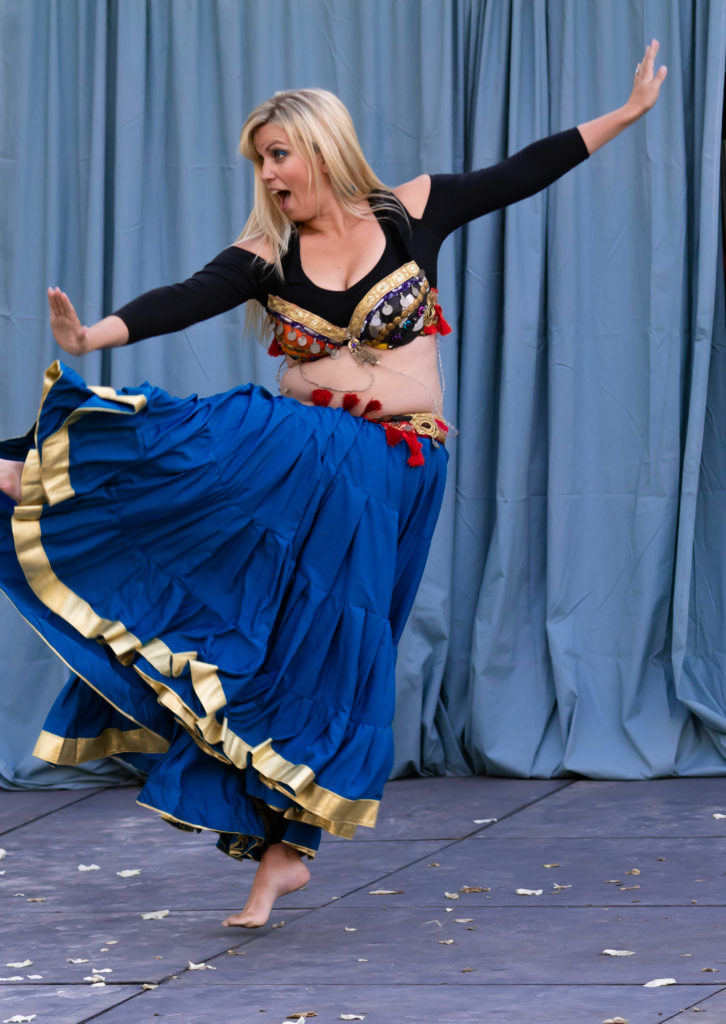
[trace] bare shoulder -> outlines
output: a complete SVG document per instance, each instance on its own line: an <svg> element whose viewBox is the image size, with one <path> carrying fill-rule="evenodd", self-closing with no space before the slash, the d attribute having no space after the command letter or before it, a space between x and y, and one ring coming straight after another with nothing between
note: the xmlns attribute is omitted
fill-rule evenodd
<svg viewBox="0 0 726 1024"><path fill-rule="evenodd" d="M274 256L270 245L263 236L251 236L239 240L234 243L234 246L261 258L267 262L273 262Z"/></svg>
<svg viewBox="0 0 726 1024"><path fill-rule="evenodd" d="M423 174L393 189L394 193L412 217L421 218L429 198L431 183L430 175Z"/></svg>

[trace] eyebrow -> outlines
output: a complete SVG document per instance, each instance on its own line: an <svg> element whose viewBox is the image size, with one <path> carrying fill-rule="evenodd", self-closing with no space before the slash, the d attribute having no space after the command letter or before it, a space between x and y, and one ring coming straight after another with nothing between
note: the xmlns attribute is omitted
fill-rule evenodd
<svg viewBox="0 0 726 1024"><path fill-rule="evenodd" d="M273 148L286 148L290 145L279 140L274 140L262 147L263 151L266 150L268 151ZM257 152L260 152L259 148Z"/></svg>

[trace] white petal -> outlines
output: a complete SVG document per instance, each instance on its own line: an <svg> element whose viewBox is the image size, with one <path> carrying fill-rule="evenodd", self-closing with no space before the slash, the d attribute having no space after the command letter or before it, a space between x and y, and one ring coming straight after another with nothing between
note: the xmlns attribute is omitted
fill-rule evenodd
<svg viewBox="0 0 726 1024"><path fill-rule="evenodd" d="M158 984L146 983L145 983L140 986L144 990L151 990L155 989L159 987Z"/></svg>
<svg viewBox="0 0 726 1024"><path fill-rule="evenodd" d="M200 970L204 970L209 969L216 970L216 968L203 962L197 964L190 961L188 963L188 969L193 971Z"/></svg>
<svg viewBox="0 0 726 1024"><path fill-rule="evenodd" d="M444 895L446 899L453 900L457 900L459 899L459 895L457 893L447 892L445 891Z"/></svg>
<svg viewBox="0 0 726 1024"><path fill-rule="evenodd" d="M609 1018L603 1021L603 1024L630 1024L630 1020L625 1018L619 1017L612 1017L614 1018Z"/></svg>
<svg viewBox="0 0 726 1024"><path fill-rule="evenodd" d="M358 930L358 928L345 926L345 931L348 932L354 932Z"/></svg>
<svg viewBox="0 0 726 1024"><path fill-rule="evenodd" d="M0 978L0 982L22 982L24 979L24 977L20 975L18 976L13 976L5 978Z"/></svg>
<svg viewBox="0 0 726 1024"><path fill-rule="evenodd" d="M29 959L24 960L26 961L20 962L10 962L6 963L6 966L12 968L23 968L29 966L31 966L33 962Z"/></svg>
<svg viewBox="0 0 726 1024"><path fill-rule="evenodd" d="M341 1014L340 1017L341 1020L349 1021L356 1020L365 1020L365 1015L353 1014Z"/></svg>
<svg viewBox="0 0 726 1024"><path fill-rule="evenodd" d="M726 814L720 813L713 813L713 818L717 820L726 819Z"/></svg>
<svg viewBox="0 0 726 1024"><path fill-rule="evenodd" d="M162 919L170 915L170 911L167 909L166 909L145 913L140 915L142 919L147 920L155 920Z"/></svg>
<svg viewBox="0 0 726 1024"><path fill-rule="evenodd" d="M92 983L89 987L105 987L106 983L103 980Z"/></svg>
<svg viewBox="0 0 726 1024"><path fill-rule="evenodd" d="M479 824L484 824L495 823L499 820L496 818L489 818L485 819L474 819L472 823Z"/></svg>
<svg viewBox="0 0 726 1024"><path fill-rule="evenodd" d="M543 891L542 889L526 889L522 888L515 890L516 894L521 895L541 895Z"/></svg>
<svg viewBox="0 0 726 1024"><path fill-rule="evenodd" d="M4 860L7 855L7 851L4 849L0 849L0 860Z"/></svg>
<svg viewBox="0 0 726 1024"><path fill-rule="evenodd" d="M677 984L676 980L672 978L657 978L659 979L654 979L647 983L645 983L643 987L647 987L651 988L668 986Z"/></svg>
<svg viewBox="0 0 726 1024"><path fill-rule="evenodd" d="M83 872L91 871L96 870L100 870L100 866L93 864L88 865L78 864L78 871Z"/></svg>
<svg viewBox="0 0 726 1024"><path fill-rule="evenodd" d="M27 975L27 979L30 980L42 980L43 976L41 975Z"/></svg>
<svg viewBox="0 0 726 1024"><path fill-rule="evenodd" d="M112 973L112 969L110 968L102 968L100 969L92 969L92 973L100 975L101 974L108 973Z"/></svg>
<svg viewBox="0 0 726 1024"><path fill-rule="evenodd" d="M16 1014L12 1017L4 1020L3 1024L24 1024L24 1022L29 1022L35 1020L37 1015L33 1014L25 1016L25 1015Z"/></svg>
<svg viewBox="0 0 726 1024"><path fill-rule="evenodd" d="M123 869L123 870L116 872L117 876L124 878L135 876L141 874L141 869Z"/></svg>
<svg viewBox="0 0 726 1024"><path fill-rule="evenodd" d="M67 962L73 964L82 964L90 962L89 959L83 958L68 958Z"/></svg>
<svg viewBox="0 0 726 1024"><path fill-rule="evenodd" d="M601 953L601 955L616 957L623 957L628 956L635 955L634 951L625 950L609 949L604 949Z"/></svg>
<svg viewBox="0 0 726 1024"><path fill-rule="evenodd" d="M404 892L401 890L390 890L381 889L377 890L369 891L369 895L394 895L401 894Z"/></svg>

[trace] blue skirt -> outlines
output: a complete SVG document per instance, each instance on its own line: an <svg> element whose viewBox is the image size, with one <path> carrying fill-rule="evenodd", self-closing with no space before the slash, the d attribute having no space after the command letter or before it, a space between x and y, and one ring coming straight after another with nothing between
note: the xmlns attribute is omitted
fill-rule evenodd
<svg viewBox="0 0 726 1024"><path fill-rule="evenodd" d="M34 753L47 761L70 764L107 755L145 755L149 774L138 800L181 827L219 831L221 848L235 857L256 856L273 837L313 856L322 829L350 838L358 825L374 826L383 786L391 769L396 646L418 587L443 494L447 456L444 449L423 438L424 466L408 466L406 445L389 446L382 426L335 409L310 407L250 385L208 398L175 398L150 384L119 390L89 387L75 372L57 362L47 370L35 439L24 465L21 503L0 513L0 584L20 612L75 673L51 709Z"/></svg>

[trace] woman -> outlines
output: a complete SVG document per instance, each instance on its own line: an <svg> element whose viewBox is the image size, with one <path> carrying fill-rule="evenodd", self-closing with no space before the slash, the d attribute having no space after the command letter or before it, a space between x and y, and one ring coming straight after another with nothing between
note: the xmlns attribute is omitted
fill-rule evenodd
<svg viewBox="0 0 726 1024"><path fill-rule="evenodd" d="M251 385L207 399L173 399L157 388L88 388L76 374L56 362L47 373L37 428L23 441L6 443L0 463L0 488L15 504L0 549L0 580L20 610L77 674L55 703L36 747L37 755L60 764L109 754L151 754L149 775L138 800L180 827L215 829L224 852L260 861L247 905L223 923L254 928L266 922L276 898L305 885L322 830L351 837L357 825L373 825L391 757L395 649L421 575L443 491L446 456L436 333L447 330L434 285L440 243L458 225L544 188L643 114L655 101L667 69L654 70L657 42L647 48L625 107L542 141L493 168L464 175L423 175L391 191L378 181L362 155L348 113L336 98L320 89L281 93L255 110L243 128L240 148L255 165L255 205L242 237L186 282L147 293L90 327L82 326L66 294L49 288L51 327L62 349L76 355L176 330L253 299L266 309L273 333L270 354L283 356L279 398Z"/></svg>

